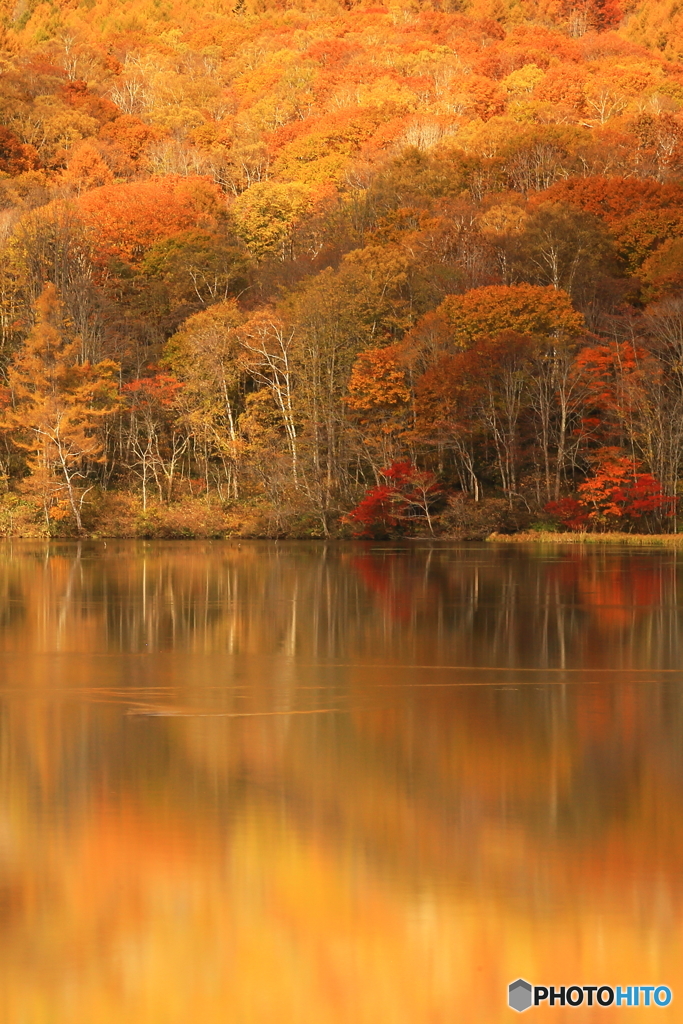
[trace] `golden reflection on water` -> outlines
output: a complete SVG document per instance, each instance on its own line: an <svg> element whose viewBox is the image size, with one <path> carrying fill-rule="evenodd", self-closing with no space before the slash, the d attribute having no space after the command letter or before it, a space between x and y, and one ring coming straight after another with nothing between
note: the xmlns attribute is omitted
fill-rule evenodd
<svg viewBox="0 0 683 1024"><path fill-rule="evenodd" d="M668 1009L533 1009L533 1019L584 1022L628 1019L683 1021L683 628L677 554L667 550L535 549L481 545L396 548L362 544L16 544L0 549L0 1021L9 1024L428 1024L495 1024L515 1018L506 1005L507 983L520 975L537 984L669 984L675 999Z"/></svg>

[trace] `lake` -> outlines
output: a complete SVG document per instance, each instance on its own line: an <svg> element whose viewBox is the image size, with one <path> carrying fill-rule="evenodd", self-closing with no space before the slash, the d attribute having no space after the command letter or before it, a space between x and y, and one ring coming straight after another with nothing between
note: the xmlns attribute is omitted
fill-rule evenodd
<svg viewBox="0 0 683 1024"><path fill-rule="evenodd" d="M668 549L565 546L254 542L110 542L5 544L0 550L0 1021L15 1024L489 1024L516 1019L507 1006L507 984L520 976L535 984L670 985L675 998L667 1009L630 1009L627 1018L683 1021L683 630L682 556ZM532 1020L612 1021L624 1014L612 1008L531 1010Z"/></svg>

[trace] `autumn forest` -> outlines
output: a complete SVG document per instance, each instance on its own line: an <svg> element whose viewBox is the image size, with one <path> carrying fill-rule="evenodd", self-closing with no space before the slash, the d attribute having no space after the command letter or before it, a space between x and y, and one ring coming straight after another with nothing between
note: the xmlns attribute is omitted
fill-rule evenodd
<svg viewBox="0 0 683 1024"><path fill-rule="evenodd" d="M529 530L676 533L683 474L683 14L671 0L395 0L383 6L324 0L53 0L0 0L0 533L6 536L293 537L432 535L470 537Z"/></svg>

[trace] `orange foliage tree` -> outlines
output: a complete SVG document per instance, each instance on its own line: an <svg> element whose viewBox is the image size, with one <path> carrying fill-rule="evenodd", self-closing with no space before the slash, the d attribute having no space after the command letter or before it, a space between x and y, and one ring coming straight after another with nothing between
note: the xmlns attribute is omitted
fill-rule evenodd
<svg viewBox="0 0 683 1024"><path fill-rule="evenodd" d="M222 210L220 191L208 179L167 176L145 181L106 185L92 190L81 196L78 202L78 209L84 221L96 231L100 261L114 259L131 263L139 263L145 252L155 241L194 227L212 223Z"/></svg>
<svg viewBox="0 0 683 1024"><path fill-rule="evenodd" d="M411 426L411 392L407 378L407 370L404 351L396 344L382 348L366 350L357 357L350 375L346 404L358 424L364 445L371 453L370 457L374 465L389 465L406 445L406 436Z"/></svg>
<svg viewBox="0 0 683 1024"><path fill-rule="evenodd" d="M83 531L83 502L93 483L88 484L88 468L103 460L105 453L99 429L101 421L117 409L116 363L104 361L94 365L78 362L79 339L70 338L63 310L53 285L47 284L35 306L36 324L8 367L8 381L12 396L12 406L5 412L5 427L11 429L14 444L26 454L26 464L29 475L24 485L26 490L40 496L48 531L53 523L71 514L78 533Z"/></svg>

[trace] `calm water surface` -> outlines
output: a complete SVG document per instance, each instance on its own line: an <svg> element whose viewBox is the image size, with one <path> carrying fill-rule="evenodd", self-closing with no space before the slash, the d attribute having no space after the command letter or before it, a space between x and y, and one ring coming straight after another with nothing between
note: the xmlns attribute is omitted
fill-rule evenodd
<svg viewBox="0 0 683 1024"><path fill-rule="evenodd" d="M85 544L17 544L0 548L0 1022L13 1024L494 1024L514 1017L506 1006L507 982L517 977L559 984L669 984L676 995L669 1009L533 1010L534 1020L589 1022L628 1019L683 1022L683 605L681 556L666 550L562 547L538 549L494 545L438 546L114 542Z"/></svg>

